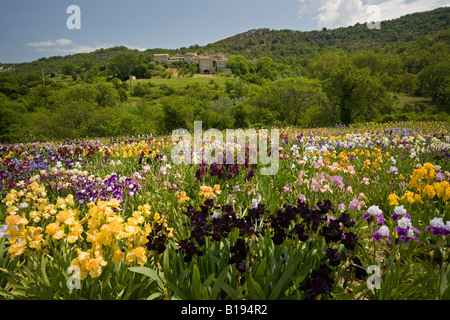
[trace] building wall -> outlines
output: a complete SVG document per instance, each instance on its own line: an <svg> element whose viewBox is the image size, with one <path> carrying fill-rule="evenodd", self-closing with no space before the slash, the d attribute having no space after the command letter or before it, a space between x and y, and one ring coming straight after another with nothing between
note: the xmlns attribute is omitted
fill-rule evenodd
<svg viewBox="0 0 450 320"><path fill-rule="evenodd" d="M217 69L223 68L227 68L227 66L228 60L224 60L226 59L222 60L218 60L216 61L216 65Z"/></svg>
<svg viewBox="0 0 450 320"><path fill-rule="evenodd" d="M213 60L210 58L199 59L199 70L201 74L205 74L209 73L211 74L215 72L214 67Z"/></svg>
<svg viewBox="0 0 450 320"><path fill-rule="evenodd" d="M196 63L197 61L197 55L194 53L187 53L184 57L184 61L189 64Z"/></svg>
<svg viewBox="0 0 450 320"><path fill-rule="evenodd" d="M153 57L154 60L159 62L162 63L168 63L169 61L169 55L167 54L155 54Z"/></svg>
<svg viewBox="0 0 450 320"><path fill-rule="evenodd" d="M185 59L182 57L176 56L178 57L173 57L169 58L169 62L172 62L170 63L178 61L182 61Z"/></svg>

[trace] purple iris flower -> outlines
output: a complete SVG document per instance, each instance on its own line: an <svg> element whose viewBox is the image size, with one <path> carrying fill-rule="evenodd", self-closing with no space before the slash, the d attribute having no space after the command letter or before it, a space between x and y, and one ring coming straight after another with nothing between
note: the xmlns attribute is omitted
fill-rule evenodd
<svg viewBox="0 0 450 320"><path fill-rule="evenodd" d="M384 225L374 232L373 239L379 242L380 241L384 238L387 238L390 244L391 244L391 237L389 233L389 228L386 226Z"/></svg>
<svg viewBox="0 0 450 320"><path fill-rule="evenodd" d="M430 225L425 228L427 231L431 232L435 235L441 235L445 236L450 235L450 221L447 221L445 225L442 218L435 218L430 221Z"/></svg>
<svg viewBox="0 0 450 320"><path fill-rule="evenodd" d="M383 213L379 208L379 207L374 205L370 207L369 207L367 212L363 215L363 219L365 219L365 220L371 217L372 216L374 216L379 224L383 224L385 220ZM368 220L368 223L370 223L370 220Z"/></svg>

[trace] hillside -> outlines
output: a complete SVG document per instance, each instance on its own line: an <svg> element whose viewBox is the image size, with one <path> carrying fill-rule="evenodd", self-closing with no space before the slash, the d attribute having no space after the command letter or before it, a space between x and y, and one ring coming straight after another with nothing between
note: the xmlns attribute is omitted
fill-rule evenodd
<svg viewBox="0 0 450 320"><path fill-rule="evenodd" d="M410 14L388 21L381 21L381 29L369 29L366 24L358 24L349 27L326 30L304 32L300 31L260 29L248 31L206 46L205 50L217 52L227 52L231 54L241 54L249 58L258 58L262 56L268 56L274 59L286 58L290 56L307 57L316 51L322 51L332 48L342 49L348 52L379 49L398 41L409 42L447 30L450 26L450 6L430 11Z"/></svg>
<svg viewBox="0 0 450 320"><path fill-rule="evenodd" d="M397 43L397 41L408 42L419 40L425 36L429 36L441 33L446 43L450 43L448 33L450 25L450 6L429 11L405 15L400 18L381 22L381 29L370 29L364 24L358 24L349 27L326 30L305 32L293 30L271 30L267 28L252 30L203 46L193 45L188 48L170 49L154 48L141 52L137 50L131 50L125 47L117 47L97 50L93 52L43 58L29 63L9 64L4 66L13 66L15 71L21 73L40 72L43 67L48 72L59 72L64 65L69 64L80 65L84 62L90 60L102 65L119 53L132 52L142 59L151 60L153 53L168 53L172 55L189 52L194 50L200 54L205 53L224 53L230 55L242 55L250 59L255 59L265 56L271 57L275 61L280 61L289 58L310 58L317 52L321 52L332 49L342 49L349 53L365 50L376 50Z"/></svg>

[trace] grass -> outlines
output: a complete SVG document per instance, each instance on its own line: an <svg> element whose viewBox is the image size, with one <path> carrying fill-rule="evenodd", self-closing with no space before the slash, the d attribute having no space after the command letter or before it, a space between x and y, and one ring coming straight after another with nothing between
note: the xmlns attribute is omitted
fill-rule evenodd
<svg viewBox="0 0 450 320"><path fill-rule="evenodd" d="M170 86L174 88L183 88L187 85L200 84L215 84L224 85L226 81L236 81L236 78L230 77L214 77L210 78L196 77L187 77L183 78L160 79L138 80L144 82L150 82L156 86L165 85Z"/></svg>
<svg viewBox="0 0 450 320"><path fill-rule="evenodd" d="M414 104L421 103L430 104L432 99L428 98L415 96L407 95L397 95L398 99L398 101L401 105L408 104Z"/></svg>
<svg viewBox="0 0 450 320"><path fill-rule="evenodd" d="M395 106L398 110L402 110L403 109L405 105L414 105L418 106L419 105L423 105L427 107L429 107L433 106L433 104L431 100L431 98L422 97L409 95L396 94L392 94L395 100L396 100L395 105Z"/></svg>

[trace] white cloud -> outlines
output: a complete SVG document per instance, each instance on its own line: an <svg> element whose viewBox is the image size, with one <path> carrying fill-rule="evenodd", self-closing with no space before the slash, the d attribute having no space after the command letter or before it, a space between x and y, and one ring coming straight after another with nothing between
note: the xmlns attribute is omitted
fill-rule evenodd
<svg viewBox="0 0 450 320"><path fill-rule="evenodd" d="M382 20L388 20L397 18L404 15L416 12L420 12L432 10L439 7L450 6L450 0L416 0L408 3L404 0L390 0L379 4Z"/></svg>
<svg viewBox="0 0 450 320"><path fill-rule="evenodd" d="M332 28L339 27L344 26L342 27L353 25L358 22L368 21L365 18L367 7L366 5L363 5L361 0L337 0L333 1L329 0L324 3L319 9L320 13L317 15L318 25L320 27L327 27Z"/></svg>
<svg viewBox="0 0 450 320"><path fill-rule="evenodd" d="M32 47L44 47L59 46L63 46L68 45L73 43L73 41L69 39L65 38L61 38L54 41L49 41L51 40L46 41L36 42L29 42L25 45Z"/></svg>
<svg viewBox="0 0 450 320"><path fill-rule="evenodd" d="M73 44L73 41L69 39L65 38L63 38L55 40L55 43L60 46L63 46Z"/></svg>
<svg viewBox="0 0 450 320"><path fill-rule="evenodd" d="M375 17L380 21L394 19L410 13L432 10L438 7L446 6L450 6L450 0L415 0L407 2L406 0L320 0L299 0L300 4L299 17L308 12L313 14L319 28L325 27L330 28L344 27L353 25L357 23L365 23L369 21L373 21Z"/></svg>
<svg viewBox="0 0 450 320"><path fill-rule="evenodd" d="M65 38L61 38L61 39L36 42L30 42L25 44L30 47L35 47L37 51L42 52L49 52L50 50L57 54L68 54L85 53L94 51L100 49L104 49L109 48L115 46L110 44L101 44L92 46L88 45L81 45L76 43L70 39ZM136 47L138 46L124 45L132 50L136 49L140 51L144 51L148 48Z"/></svg>
<svg viewBox="0 0 450 320"><path fill-rule="evenodd" d="M95 45L97 46L81 45L77 44L70 39L64 38L60 38L62 39L57 39L53 41L49 40L48 41L34 42L30 42L25 44L28 46L37 48L36 50L40 52L47 52L51 50L56 53L69 54L82 53L91 52L103 48L108 48L114 45L107 44Z"/></svg>
<svg viewBox="0 0 450 320"><path fill-rule="evenodd" d="M54 46L55 44L55 43L49 40L50 41L34 42L30 42L26 44L27 46L34 47L45 47Z"/></svg>
<svg viewBox="0 0 450 320"><path fill-rule="evenodd" d="M148 49L148 48L139 47L133 46L125 45L128 49L132 50L136 50L137 49L139 51L144 51Z"/></svg>
<svg viewBox="0 0 450 320"><path fill-rule="evenodd" d="M68 54L85 53L92 52L99 49L104 49L109 48L114 46L109 44L104 44L95 46L81 45L76 45L76 43L73 47L65 49L59 48L56 51L60 53Z"/></svg>

